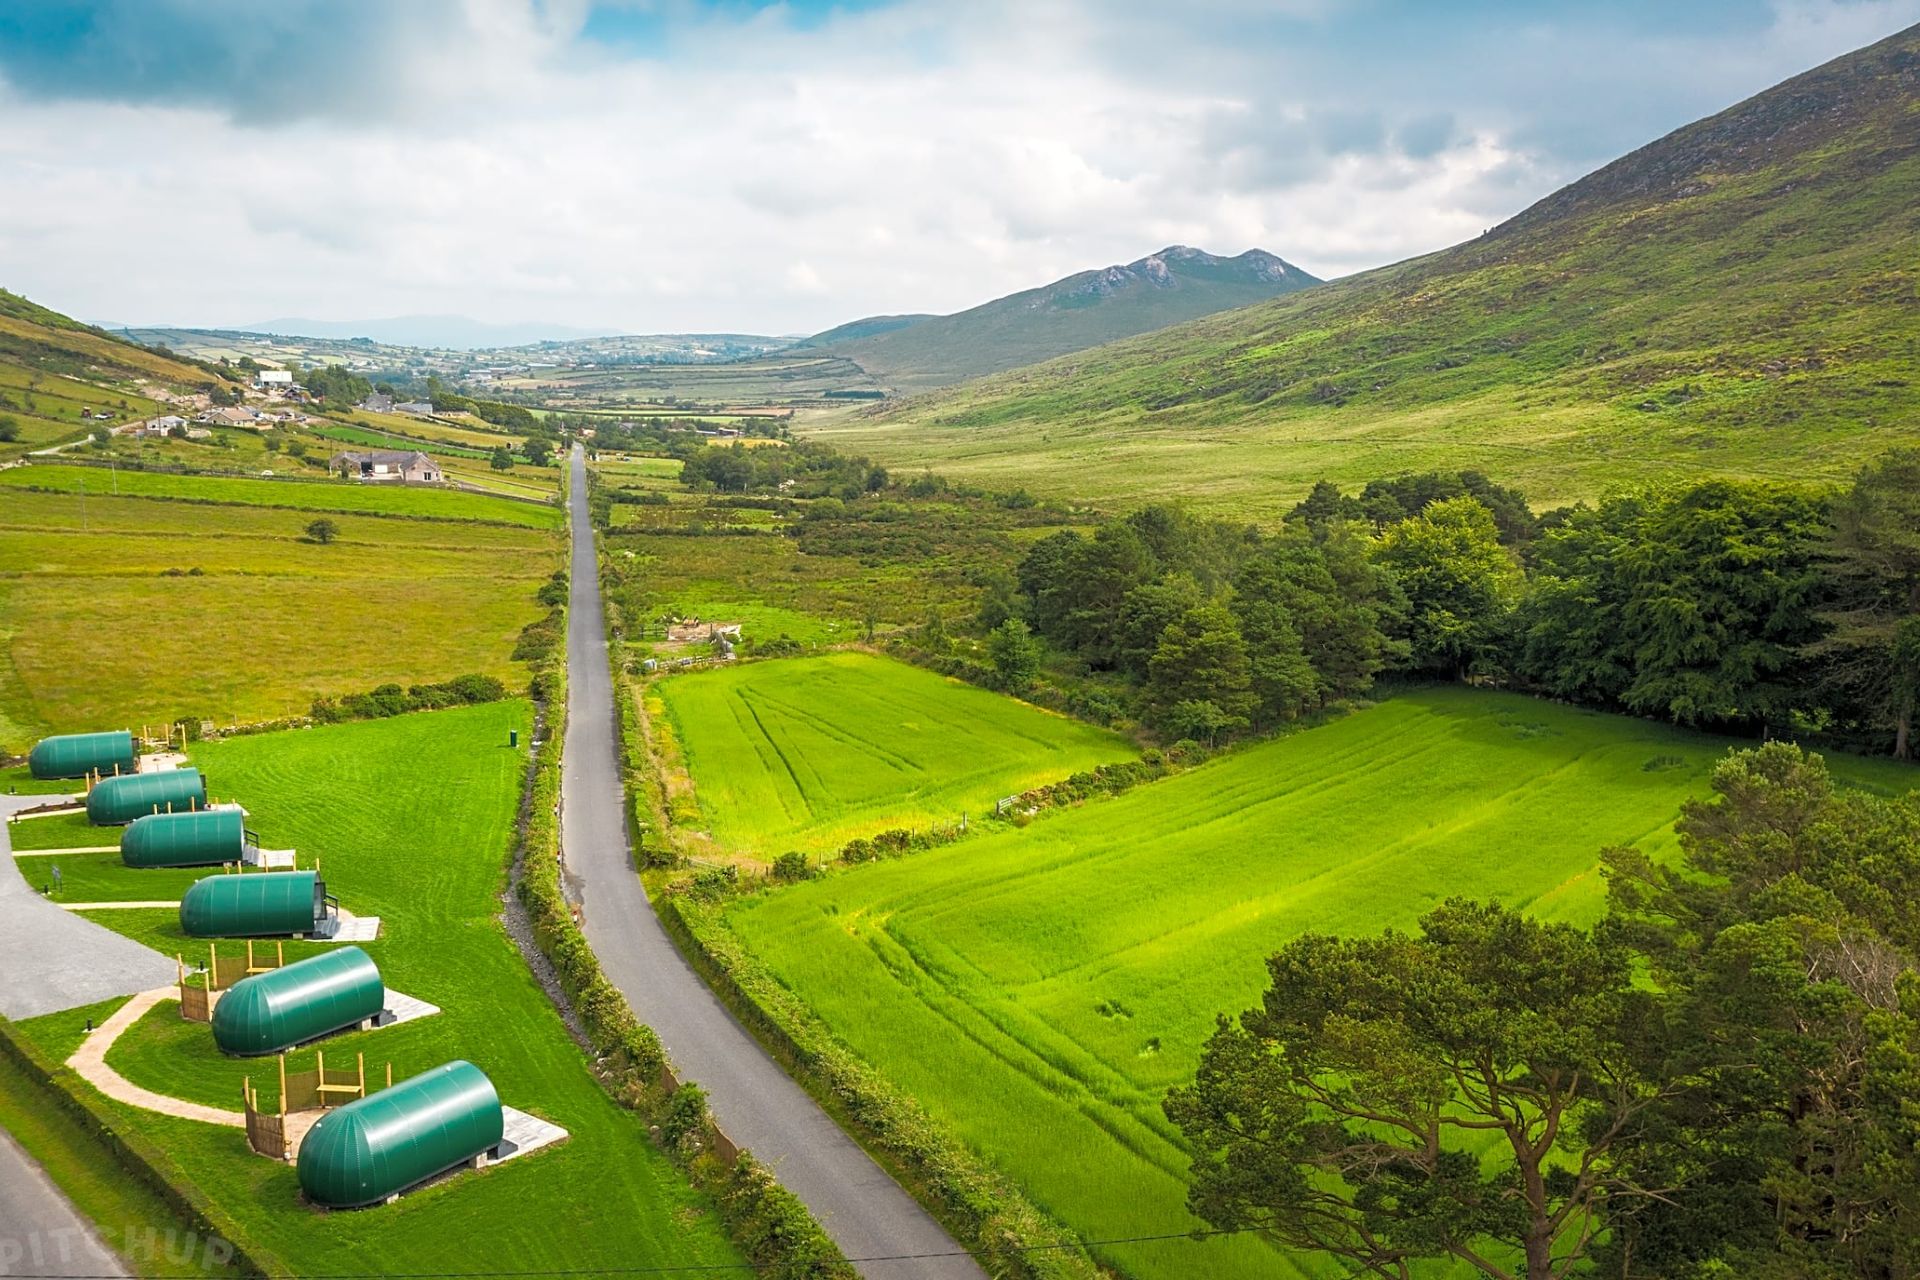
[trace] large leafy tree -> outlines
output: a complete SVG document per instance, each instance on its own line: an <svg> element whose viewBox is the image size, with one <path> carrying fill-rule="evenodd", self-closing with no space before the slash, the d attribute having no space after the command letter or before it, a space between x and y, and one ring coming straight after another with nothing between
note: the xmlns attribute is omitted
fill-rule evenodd
<svg viewBox="0 0 1920 1280"><path fill-rule="evenodd" d="M1148 676L1151 660L1166 630L1181 621L1194 609L1207 603L1207 592L1190 576L1182 572L1136 587L1124 598L1117 636L1117 666L1142 680Z"/></svg>
<svg viewBox="0 0 1920 1280"><path fill-rule="evenodd" d="M1361 1273L1406 1280L1422 1260L1445 1259L1498 1279L1553 1280L1582 1271L1610 1207L1651 1192L1617 1170L1616 1153L1640 1133L1640 1117L1664 1092L1643 1066L1659 1033L1652 995L1635 988L1628 949L1567 926L1542 924L1504 908L1454 900L1423 918L1418 934L1390 933L1366 940L1307 935L1283 947L1268 963L1271 985L1259 1007L1220 1024L1206 1047L1194 1085L1174 1090L1164 1105L1195 1151L1189 1202L1197 1216L1218 1228L1260 1228L1285 1245L1329 1254Z"/></svg>
<svg viewBox="0 0 1920 1280"><path fill-rule="evenodd" d="M1035 629L1059 647L1077 652L1095 666L1111 668L1120 660L1120 636L1128 593L1159 576L1152 549L1133 525L1123 521L1102 525L1090 540L1068 530L1037 542L1019 567L1018 576Z"/></svg>
<svg viewBox="0 0 1920 1280"><path fill-rule="evenodd" d="M1669 1006L1668 1025L1676 1030L1666 1071L1696 1081L1695 1089L1662 1099L1648 1117L1649 1140L1626 1155L1637 1175L1675 1188L1613 1221L1605 1270L1626 1276L1677 1277L1718 1260L1749 1276L1905 1279L1920 1274L1920 1118L1911 1101L1920 1082L1920 981L1914 972L1920 925L1911 905L1920 895L1920 797L1890 800L1836 787L1821 760L1787 743L1733 754L1714 772L1712 800L1689 802L1677 827L1685 860L1667 868L1635 850L1609 850L1610 915L1602 931L1639 949Z"/></svg>
<svg viewBox="0 0 1920 1280"><path fill-rule="evenodd" d="M1912 758L1915 712L1920 703L1920 450L1904 449L1889 452L1864 468L1833 505L1829 597L1824 615L1831 632L1816 643L1815 653L1824 660L1829 682L1873 726L1892 732L1894 754L1899 758Z"/></svg>
<svg viewBox="0 0 1920 1280"><path fill-rule="evenodd" d="M1334 699L1351 696L1366 690L1393 650L1384 628L1388 575L1367 563L1360 539L1341 527L1324 530L1316 537L1294 532L1269 541L1244 559L1234 579L1232 607L1248 651L1261 718L1268 722L1283 720Z"/></svg>
<svg viewBox="0 0 1920 1280"><path fill-rule="evenodd" d="M1459 497L1431 503L1421 515L1389 526L1377 542L1376 560L1390 571L1407 598L1412 662L1419 668L1462 676L1497 655L1504 625L1522 585L1520 567L1510 552L1501 545L1492 512L1474 497Z"/></svg>
<svg viewBox="0 0 1920 1280"><path fill-rule="evenodd" d="M1246 727L1256 704L1249 661L1232 613L1221 605L1203 605L1192 609L1164 632L1149 665L1150 710L1157 725L1174 736L1213 740L1223 733Z"/></svg>
<svg viewBox="0 0 1920 1280"><path fill-rule="evenodd" d="M1556 524L1537 546L1538 574L1520 619L1524 673L1559 695L1604 702L1686 723L1782 722L1809 701L1800 649L1817 637L1818 553L1824 529L1820 504L1805 494L1775 486L1713 481L1675 492L1630 495L1608 500L1597 510L1576 509Z"/></svg>

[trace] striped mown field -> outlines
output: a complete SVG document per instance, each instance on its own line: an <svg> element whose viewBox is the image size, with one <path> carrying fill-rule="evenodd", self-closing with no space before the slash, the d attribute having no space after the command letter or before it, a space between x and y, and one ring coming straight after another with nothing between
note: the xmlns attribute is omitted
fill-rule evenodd
<svg viewBox="0 0 1920 1280"><path fill-rule="evenodd" d="M742 900L726 917L741 939L846 1042L1023 1185L1037 1202L1087 1239L1182 1233L1197 1225L1184 1209L1186 1157L1159 1106L1168 1087L1188 1080L1216 1015L1249 1008L1265 986L1264 957L1303 931L1366 934L1407 925L1445 897L1496 898L1558 920L1589 921L1602 909L1598 851L1620 842L1668 852L1681 801L1705 791L1711 766L1734 742L1509 695L1446 687L1409 694L1321 728L1234 753L1187 773L1008 831ZM1313 1272L1250 1237L1118 1245L1095 1252L1138 1280L1261 1280ZM1834 759L1841 777L1890 790L1920 784L1920 773L1891 763Z"/></svg>
<svg viewBox="0 0 1920 1280"><path fill-rule="evenodd" d="M953 822L964 812L976 820L1001 797L1137 754L1126 738L890 659L845 651L821 657L749 664L659 681L650 691L663 705L694 785L700 816L684 824L702 829L723 849L772 856L788 850L831 851L852 838L887 829Z"/></svg>

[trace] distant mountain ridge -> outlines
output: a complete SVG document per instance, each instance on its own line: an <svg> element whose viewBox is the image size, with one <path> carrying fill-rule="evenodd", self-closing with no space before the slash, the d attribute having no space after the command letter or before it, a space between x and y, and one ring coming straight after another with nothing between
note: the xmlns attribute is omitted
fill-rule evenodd
<svg viewBox="0 0 1920 1280"><path fill-rule="evenodd" d="M1546 503L1597 495L1622 484L1714 474L1795 481L1844 476L1875 450L1920 439L1920 26L1802 74L1622 157L1464 244L1325 285L910 400L835 433L837 443L898 467L925 465L953 476L1120 501L1186 495L1260 514L1283 512L1320 477L1353 483L1402 471L1474 466Z"/></svg>
<svg viewBox="0 0 1920 1280"><path fill-rule="evenodd" d="M221 331L284 336L347 340L361 337L387 345L456 350L490 349L532 345L545 341L564 341L608 336L607 331L541 323L499 323L480 321L457 315L411 315L381 319L334 321L299 318L280 318L248 324L220 327Z"/></svg>
<svg viewBox="0 0 1920 1280"><path fill-rule="evenodd" d="M1229 258L1177 244L1126 264L1085 271L950 315L868 317L815 335L799 345L852 359L882 384L904 391L924 390L1032 363L1270 298L1320 283L1319 279L1277 256L1257 248Z"/></svg>

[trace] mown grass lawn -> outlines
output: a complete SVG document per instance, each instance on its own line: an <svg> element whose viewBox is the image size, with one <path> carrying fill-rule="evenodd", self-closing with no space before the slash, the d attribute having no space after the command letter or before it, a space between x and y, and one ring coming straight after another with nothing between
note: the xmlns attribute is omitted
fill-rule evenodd
<svg viewBox="0 0 1920 1280"><path fill-rule="evenodd" d="M469 1058L492 1077L505 1103L550 1118L573 1135L565 1144L478 1174L466 1173L379 1209L323 1215L298 1203L295 1170L249 1153L240 1132L111 1105L119 1121L160 1141L190 1177L299 1274L364 1274L636 1269L738 1262L709 1208L650 1143L642 1123L610 1101L497 921L526 751L529 708L515 701L196 745L192 758L250 808L250 825L321 861L328 885L358 912L383 916L382 940L366 944L390 987L441 1006L444 1012L421 1021L326 1041L328 1058L344 1065L364 1050L370 1076L383 1082L388 1061L399 1079L454 1058ZM271 1059L240 1063L214 1054L206 1026L181 1024L166 1004L115 1050L114 1065L147 1086L237 1110L241 1076L263 1085L274 1073ZM92 917L169 953L191 949L171 912L117 911ZM64 1059L78 1042L85 1017L102 1017L110 1005L55 1014L20 1025L53 1056ZM120 879L139 886L158 873L121 870ZM287 943L289 960L323 944ZM508 730L521 730L521 749L507 747Z"/></svg>
<svg viewBox="0 0 1920 1280"><path fill-rule="evenodd" d="M889 659L845 651L821 657L747 664L662 680L650 687L669 715L697 795L701 825L723 848L770 857L791 849L820 852L883 829L953 823L965 812L976 822L998 799L1103 763L1134 758L1134 746L1118 735Z"/></svg>
<svg viewBox="0 0 1920 1280"><path fill-rule="evenodd" d="M1733 742L1508 695L1449 688L1418 692L1290 738L1240 751L1185 774L1041 819L1030 827L850 871L743 901L727 917L739 936L846 1041L1021 1183L1038 1202L1088 1239L1187 1231L1195 1225L1184 1209L1186 1156L1159 1108L1166 1089L1189 1078L1215 1016L1251 1007L1265 984L1264 958L1283 942L1308 930L1361 935L1411 923L1444 897L1498 898L1550 918L1587 922L1602 908L1598 850L1630 841L1664 854L1683 798L1704 792L1710 767ZM1139 1280L1267 1280L1306 1269L1249 1237L1112 1246L1096 1252ZM1892 789L1920 784L1920 773L1891 763L1835 759L1841 776Z"/></svg>
<svg viewBox="0 0 1920 1280"><path fill-rule="evenodd" d="M511 657L521 628L544 613L533 593L559 560L553 533L523 526L336 514L337 539L328 546L309 541L303 530L318 514L253 505L187 503L132 496L57 494L19 490L0 497L0 747L21 751L43 733L130 727L188 717L229 723L305 713L314 698L364 690L387 680L409 685L480 671L519 684L525 672ZM223 483L302 492L324 486L231 480ZM109 476L89 471L89 491ZM517 512L521 504L478 500Z"/></svg>

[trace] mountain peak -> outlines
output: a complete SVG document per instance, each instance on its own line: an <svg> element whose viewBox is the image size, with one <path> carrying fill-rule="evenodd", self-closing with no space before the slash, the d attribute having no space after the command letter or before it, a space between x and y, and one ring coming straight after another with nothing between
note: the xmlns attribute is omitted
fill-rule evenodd
<svg viewBox="0 0 1920 1280"><path fill-rule="evenodd" d="M898 389L919 390L1064 354L1224 310L1250 305L1319 282L1316 278L1263 249L1225 258L1188 245L1174 244L1131 262L1082 272L951 315L930 317L870 317L811 338L804 345L844 355L881 383Z"/></svg>

